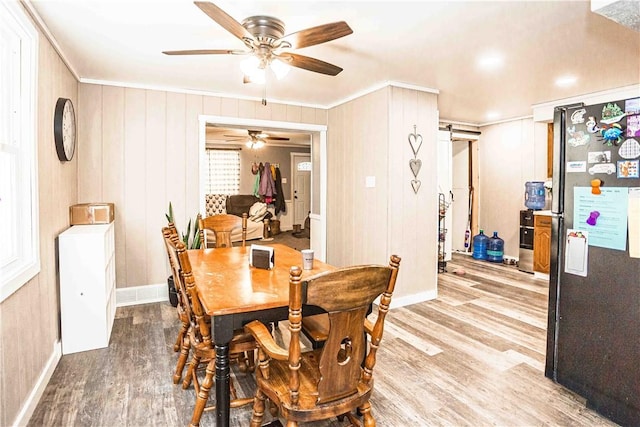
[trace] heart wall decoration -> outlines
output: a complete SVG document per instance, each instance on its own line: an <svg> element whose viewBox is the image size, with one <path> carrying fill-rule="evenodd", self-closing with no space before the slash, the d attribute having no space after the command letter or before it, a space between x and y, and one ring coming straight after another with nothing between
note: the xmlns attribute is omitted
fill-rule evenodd
<svg viewBox="0 0 640 427"><path fill-rule="evenodd" d="M414 178L417 178L417 176L420 170L422 163L420 159L413 159L409 161L410 168L414 176Z"/></svg>
<svg viewBox="0 0 640 427"><path fill-rule="evenodd" d="M417 179L417 177L421 168L422 164L421 160L417 158L418 153L423 143L423 139L421 135L417 133L417 127L418 126L414 125L414 131L408 135L409 144L414 156L414 158L409 161L409 165L411 170L414 177L410 182L412 187L415 194L417 194L421 185L421 181Z"/></svg>

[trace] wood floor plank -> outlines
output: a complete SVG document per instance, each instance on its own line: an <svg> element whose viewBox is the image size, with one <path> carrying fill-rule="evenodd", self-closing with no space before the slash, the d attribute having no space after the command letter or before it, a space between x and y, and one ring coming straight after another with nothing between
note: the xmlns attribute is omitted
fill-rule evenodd
<svg viewBox="0 0 640 427"><path fill-rule="evenodd" d="M439 274L438 299L391 310L388 315L374 373L375 385L372 400L372 410L379 426L615 426L615 424L586 407L583 399L543 376L546 343L547 283L512 267L474 260L470 257L456 254L447 267L449 272ZM183 390L171 382L177 356L172 349L180 326L173 308L167 302L118 308L109 348L63 356L29 422L28 426L175 426L188 424L195 399L194 389ZM252 395L255 388L254 376L241 373L232 365L232 372L239 394ZM251 417L250 406L231 410L230 426L247 426ZM288 322L280 322L274 336L281 343L289 342ZM335 427L343 425L334 419L306 424L310 427ZM214 411L203 414L201 426L215 426ZM267 412L264 423L272 418ZM463 275L454 274L459 270L465 270Z"/></svg>

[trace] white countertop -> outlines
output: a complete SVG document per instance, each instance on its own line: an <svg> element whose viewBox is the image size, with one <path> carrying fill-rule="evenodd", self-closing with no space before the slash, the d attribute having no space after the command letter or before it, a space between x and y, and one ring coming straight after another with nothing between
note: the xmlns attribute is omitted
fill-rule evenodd
<svg viewBox="0 0 640 427"><path fill-rule="evenodd" d="M535 215L540 215L551 216L551 210L534 210L533 213Z"/></svg>

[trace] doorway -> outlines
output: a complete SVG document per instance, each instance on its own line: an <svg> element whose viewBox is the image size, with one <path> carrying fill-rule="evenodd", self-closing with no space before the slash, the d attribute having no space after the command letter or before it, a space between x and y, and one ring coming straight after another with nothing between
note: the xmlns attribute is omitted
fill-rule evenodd
<svg viewBox="0 0 640 427"><path fill-rule="evenodd" d="M445 221L447 258L451 257L451 252L472 253L472 236L478 233L477 221L478 217L478 185L479 181L477 163L480 132L463 130L444 130L439 130L439 168L438 177L439 192L446 193L447 209Z"/></svg>
<svg viewBox="0 0 640 427"><path fill-rule="evenodd" d="M306 218L310 213L311 203L311 178L312 170L311 155L304 153L291 153L291 168L293 181L292 185L293 191L293 201L292 205L293 209L292 215L294 224L300 224L304 226Z"/></svg>
<svg viewBox="0 0 640 427"><path fill-rule="evenodd" d="M206 129L208 124L221 126L240 127L247 129L259 129L284 132L306 132L313 135L310 159L314 167L310 173L309 209L312 213L310 216L312 224L311 245L318 259L322 261L326 260L326 196L327 171L326 158L327 126L323 125L242 118L218 116L199 115L199 174L201 178L199 184L199 204L201 212L205 212L205 189L202 177L205 165Z"/></svg>
<svg viewBox="0 0 640 427"><path fill-rule="evenodd" d="M469 181L470 174L469 161L470 145L468 141L464 140L454 139L452 142L452 169L454 172L452 178L452 197L455 202L451 212L452 222L452 231L451 236L452 246L452 250L456 252L471 252L471 219L472 212L470 203L472 203L472 190Z"/></svg>

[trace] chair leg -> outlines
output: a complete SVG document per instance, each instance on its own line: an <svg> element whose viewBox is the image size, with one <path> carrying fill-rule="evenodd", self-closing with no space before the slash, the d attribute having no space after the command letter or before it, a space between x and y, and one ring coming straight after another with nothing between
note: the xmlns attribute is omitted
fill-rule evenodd
<svg viewBox="0 0 640 427"><path fill-rule="evenodd" d="M342 422L346 416L350 423L350 426L355 427L362 427L363 424L360 421L357 417L357 416L350 412L349 412L338 417L338 420Z"/></svg>
<svg viewBox="0 0 640 427"><path fill-rule="evenodd" d="M183 389L188 389L191 384L193 375L196 371L201 359L198 355L194 354L190 363L188 366L188 369L183 381L182 386Z"/></svg>
<svg viewBox="0 0 640 427"><path fill-rule="evenodd" d="M362 405L358 408L362 414L363 418L363 426L366 427L374 427L376 426L376 422L371 412L371 405L369 401L367 401Z"/></svg>
<svg viewBox="0 0 640 427"><path fill-rule="evenodd" d="M248 372L254 372L255 370L255 351L253 350L251 350L247 352L247 354Z"/></svg>
<svg viewBox="0 0 640 427"><path fill-rule="evenodd" d="M252 417L250 423L250 427L259 427L261 426L264 415L265 404L265 400L266 396L259 388L256 392L254 400Z"/></svg>
<svg viewBox="0 0 640 427"><path fill-rule="evenodd" d="M185 337L182 341L182 346L180 354L177 363L175 372L173 376L173 383L177 385L182 376L183 370L188 358L190 348L190 344L189 339Z"/></svg>
<svg viewBox="0 0 640 427"><path fill-rule="evenodd" d="M232 363L236 363L238 366L239 371L243 373L247 373L248 371L249 366L248 361L247 354L243 352L244 353L238 353L234 358L229 361Z"/></svg>
<svg viewBox="0 0 640 427"><path fill-rule="evenodd" d="M180 350L181 344L184 338L185 337L189 327L189 323L185 323L183 322L177 338L173 348L174 352L178 352Z"/></svg>
<svg viewBox="0 0 640 427"><path fill-rule="evenodd" d="M229 385L230 393L230 397L231 401L236 400L237 398L237 394L235 386L235 381L233 381L233 378L230 378Z"/></svg>
<svg viewBox="0 0 640 427"><path fill-rule="evenodd" d="M205 408L209 395L210 390L213 384L213 377L215 373L215 359L212 359L207 365L205 377L198 392L190 427L195 427L199 426L200 420Z"/></svg>

